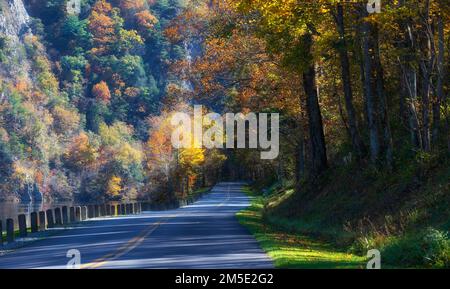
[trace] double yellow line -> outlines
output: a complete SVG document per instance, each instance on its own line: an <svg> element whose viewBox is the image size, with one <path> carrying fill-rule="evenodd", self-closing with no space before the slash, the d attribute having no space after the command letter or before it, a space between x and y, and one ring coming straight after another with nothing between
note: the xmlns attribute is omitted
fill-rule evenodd
<svg viewBox="0 0 450 289"><path fill-rule="evenodd" d="M179 216L179 214L174 214L165 218L160 221L153 224L147 228L142 231L139 235L133 238L113 252L108 254L89 263L84 264L79 267L82 269L95 269L103 266L109 262L113 261L128 253L134 249L142 243L145 239L147 237L152 234L155 230L165 223L170 219ZM227 192L227 197L225 201L216 206L221 207L230 200L230 185L228 185Z"/></svg>
<svg viewBox="0 0 450 289"><path fill-rule="evenodd" d="M108 254L89 263L80 266L81 269L95 269L101 267L107 263L117 259L131 251L141 244L145 239L147 237L155 231L158 227L164 223L170 218L174 217L176 216L169 216L160 221L153 224L147 228L142 231L139 235L133 238L126 243L120 247L114 252Z"/></svg>

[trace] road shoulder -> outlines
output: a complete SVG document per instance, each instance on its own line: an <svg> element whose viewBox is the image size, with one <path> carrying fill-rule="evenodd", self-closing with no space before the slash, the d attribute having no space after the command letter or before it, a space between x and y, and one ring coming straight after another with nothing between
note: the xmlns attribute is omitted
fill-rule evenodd
<svg viewBox="0 0 450 289"><path fill-rule="evenodd" d="M262 248L273 260L276 268L330 268L341 269L352 268L356 269L364 267L365 258L342 252L334 248L331 245L304 235L285 231L265 223L263 219L264 198L253 193L249 187L245 187L243 190L251 199L251 205L247 208L237 213L237 217L240 223L248 229L255 237Z"/></svg>

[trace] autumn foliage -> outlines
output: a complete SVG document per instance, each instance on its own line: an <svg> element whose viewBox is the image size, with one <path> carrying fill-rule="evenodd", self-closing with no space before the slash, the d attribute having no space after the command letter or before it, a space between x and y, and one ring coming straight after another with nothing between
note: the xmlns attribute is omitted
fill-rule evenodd
<svg viewBox="0 0 450 289"><path fill-rule="evenodd" d="M101 82L95 85L92 90L92 94L96 99L105 103L109 103L111 99L111 93L107 84L105 81L101 81Z"/></svg>

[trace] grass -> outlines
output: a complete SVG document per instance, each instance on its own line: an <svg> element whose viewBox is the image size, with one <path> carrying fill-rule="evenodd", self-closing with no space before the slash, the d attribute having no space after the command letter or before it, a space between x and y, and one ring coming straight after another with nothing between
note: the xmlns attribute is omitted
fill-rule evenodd
<svg viewBox="0 0 450 289"><path fill-rule="evenodd" d="M339 250L328 243L308 236L297 233L288 232L280 228L276 228L272 225L265 224L263 218L263 214L265 199L261 196L256 196L249 188L245 188L246 193L253 197L251 206L237 213L238 220L243 225L254 235L261 246L274 261L276 268L317 269L356 269L365 267L366 258L346 253Z"/></svg>
<svg viewBox="0 0 450 289"><path fill-rule="evenodd" d="M370 249L378 249L382 256L382 268L450 268L450 171L450 158L443 154L422 155L403 161L401 165L390 171L372 167L362 167L356 163L343 167L334 167L314 182L302 181L297 188L291 184L278 182L264 190L264 197L257 197L252 207L241 213L241 219L265 242L265 233L269 243L265 245L282 267L289 267L303 266L300 261L291 262L289 255L296 255L295 260L302 260L305 247L313 251L312 257L319 258L324 266L332 268L346 263L340 259L348 258L343 252L364 256ZM301 249L286 251L284 247Z"/></svg>
<svg viewBox="0 0 450 289"><path fill-rule="evenodd" d="M7 242L7 237L6 230L4 233L3 231L1 236L4 244L8 243ZM20 233L18 229L14 231L14 236L15 236L14 238L16 239L20 237ZM27 228L27 234L31 234L31 228Z"/></svg>

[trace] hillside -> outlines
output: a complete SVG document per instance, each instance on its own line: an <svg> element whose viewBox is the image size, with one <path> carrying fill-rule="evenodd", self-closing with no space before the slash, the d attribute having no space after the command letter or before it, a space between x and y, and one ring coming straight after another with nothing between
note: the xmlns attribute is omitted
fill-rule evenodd
<svg viewBox="0 0 450 289"><path fill-rule="evenodd" d="M168 67L172 60L183 58L185 52L182 46L171 44L165 39L163 32L168 23L181 9L182 2L172 1L159 1L150 7L145 1L82 1L80 15L71 15L66 8L66 1L41 1L1 0L0 5L0 96L0 200L14 200L45 199L49 201L57 199L69 199L84 200L134 198L145 193L145 159L143 148L149 132L148 118L158 112L161 98L169 82Z"/></svg>
<svg viewBox="0 0 450 289"><path fill-rule="evenodd" d="M266 198L263 218L270 224L282 230L303 234L327 241L342 250L362 256L372 248L379 248L385 265L401 267L448 267L450 259L449 245L446 233L450 227L450 174L448 157L441 155L425 161L415 160L393 172L372 171L352 166L330 170L316 185L309 186L305 183L294 193L292 188L276 184L271 189L271 194Z"/></svg>

